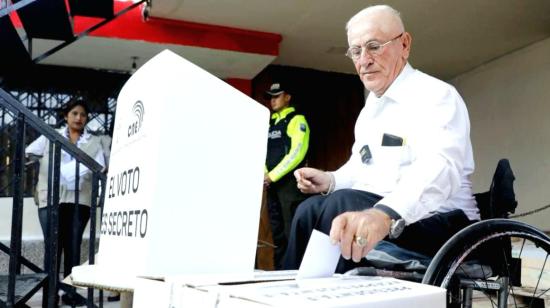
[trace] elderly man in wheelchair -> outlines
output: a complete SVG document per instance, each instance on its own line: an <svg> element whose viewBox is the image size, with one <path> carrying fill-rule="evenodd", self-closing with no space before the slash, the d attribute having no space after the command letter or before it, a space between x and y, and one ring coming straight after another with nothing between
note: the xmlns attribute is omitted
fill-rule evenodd
<svg viewBox="0 0 550 308"><path fill-rule="evenodd" d="M511 203L495 211L495 189L474 198L470 177L474 170L468 113L464 101L453 86L412 68L408 61L412 40L410 33L406 32L399 12L386 5L367 7L351 18L346 25L349 48L346 54L352 61L363 84L370 92L355 124L355 140L350 159L340 168L332 173L310 168L295 170L299 190L315 195L300 204L293 219L288 248L283 262L286 269L298 269L313 228L330 235L331 242L340 246L342 255L336 272L364 273L374 266L374 274L382 273L379 267L401 276L448 288L450 307L470 300L473 290L481 290L489 294L498 294L498 305L505 304L510 289L520 284L517 272L518 261L512 255L511 242L514 237L526 238L538 245L549 245L543 233L523 224L497 220L488 225L475 223L482 218L506 217L516 206L512 190L507 190ZM503 186L510 188L514 177L505 160L499 172L508 174ZM452 238L457 247L449 248L445 243ZM482 206L481 217L476 198Z"/></svg>

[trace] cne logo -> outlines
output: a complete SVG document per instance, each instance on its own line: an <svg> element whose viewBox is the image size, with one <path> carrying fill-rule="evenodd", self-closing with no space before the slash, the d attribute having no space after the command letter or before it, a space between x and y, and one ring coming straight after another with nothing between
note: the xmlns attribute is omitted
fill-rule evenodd
<svg viewBox="0 0 550 308"><path fill-rule="evenodd" d="M134 117L134 121L128 126L128 137L130 137L138 133L139 132L143 122L144 112L144 104L139 100L134 103L132 110L132 113Z"/></svg>

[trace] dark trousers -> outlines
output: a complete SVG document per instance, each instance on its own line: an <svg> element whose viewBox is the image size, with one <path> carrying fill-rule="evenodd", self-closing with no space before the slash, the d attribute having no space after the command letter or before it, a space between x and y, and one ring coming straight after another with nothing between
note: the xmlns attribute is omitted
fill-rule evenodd
<svg viewBox="0 0 550 308"><path fill-rule="evenodd" d="M343 189L326 196L318 195L310 197L299 206L292 222L291 233L283 265L283 269L298 269L305 251L310 236L313 229L329 234L333 219L340 214L349 211L361 211L372 207L382 198L378 195L363 191L348 189ZM446 213L440 213L419 221L407 226L399 238L391 240L386 239L405 249L420 253L432 258L443 244L458 231L472 223L460 209ZM358 263L340 258L336 272L342 273L359 266L364 266L365 259Z"/></svg>
<svg viewBox="0 0 550 308"><path fill-rule="evenodd" d="M287 239L290 232L290 225L296 209L300 203L306 199L306 196L297 189L296 181L293 175L289 174L278 181L270 184L267 190L267 202L273 241L276 247L274 250L274 263L276 269L282 269L282 260L286 250L287 244Z"/></svg>
<svg viewBox="0 0 550 308"><path fill-rule="evenodd" d="M59 274L60 267L61 255L63 252L63 276L65 277L70 274L73 266L79 265L80 261L80 248L82 241L83 232L90 217L90 207L83 205L77 205L70 203L59 203L58 233L57 266ZM39 208L38 213L39 218L42 229L44 235L45 243L49 243L48 236L48 212L47 208ZM79 219L74 219L75 211Z"/></svg>

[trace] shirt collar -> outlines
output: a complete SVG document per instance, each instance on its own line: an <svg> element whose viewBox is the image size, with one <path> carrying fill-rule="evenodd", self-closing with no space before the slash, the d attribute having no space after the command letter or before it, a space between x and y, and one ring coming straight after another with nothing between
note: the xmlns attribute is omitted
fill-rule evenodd
<svg viewBox="0 0 550 308"><path fill-rule="evenodd" d="M84 129L83 133L82 133L77 141L76 145L77 147L83 144L87 143L91 135ZM61 129L62 135L66 137L68 139L70 138L68 128L68 126L66 126Z"/></svg>
<svg viewBox="0 0 550 308"><path fill-rule="evenodd" d="M284 118L290 113L295 111L295 108L290 106L283 109L278 112L274 113L273 114L271 118L274 119L280 119Z"/></svg>
<svg viewBox="0 0 550 308"><path fill-rule="evenodd" d="M413 73L414 73L415 69L407 62L406 64L400 73L380 98L377 98L373 92L369 93L367 100L383 101L387 101L400 102L407 98L406 97L408 92L404 90L404 80Z"/></svg>

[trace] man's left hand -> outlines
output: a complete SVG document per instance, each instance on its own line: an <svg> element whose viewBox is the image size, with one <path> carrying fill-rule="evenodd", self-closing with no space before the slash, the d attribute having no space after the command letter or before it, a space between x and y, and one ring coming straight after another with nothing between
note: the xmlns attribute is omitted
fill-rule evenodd
<svg viewBox="0 0 550 308"><path fill-rule="evenodd" d="M340 243L342 257L348 260L351 258L355 262L359 262L371 249L375 247L377 243L388 235L391 224L391 218L385 213L377 209L372 208L364 211L350 212L343 213L333 219L330 232L330 238L332 243ZM360 246L357 240L358 236L366 240L364 244Z"/></svg>

